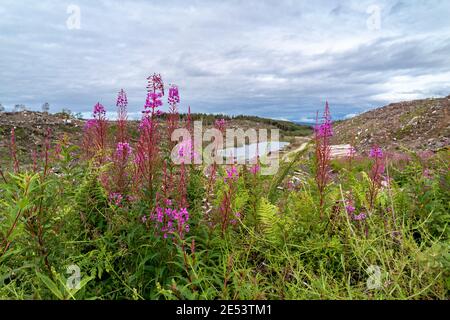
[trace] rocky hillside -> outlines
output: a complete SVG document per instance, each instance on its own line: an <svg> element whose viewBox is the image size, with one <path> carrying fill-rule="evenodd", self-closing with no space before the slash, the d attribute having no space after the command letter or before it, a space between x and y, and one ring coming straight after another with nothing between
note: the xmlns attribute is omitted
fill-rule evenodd
<svg viewBox="0 0 450 320"><path fill-rule="evenodd" d="M5 155L9 153L10 135L11 129L15 128L16 141L18 149L23 152L28 154L33 150L42 146L47 130L51 128L51 133L52 137L61 137L64 133L78 141L80 137L80 133L84 122L76 119L66 114L56 114L56 115L38 112L28 111L23 112L13 112L0 113L0 160L4 160Z"/></svg>
<svg viewBox="0 0 450 320"><path fill-rule="evenodd" d="M334 126L334 136L332 142L334 144L351 144L355 146L357 150L364 151L368 150L372 145L377 144L392 151L401 149L401 147L405 147L415 150L437 150L448 147L450 143L450 95L444 98L435 98L394 103L366 112L348 120L336 122Z"/></svg>
<svg viewBox="0 0 450 320"><path fill-rule="evenodd" d="M419 100L395 103L363 113L349 120L339 121L334 124L334 135L332 139L332 144L350 144L354 146L360 151L367 151L372 145L377 144L388 150L399 150L402 146L416 150L437 150L448 147L450 143L450 95L444 98ZM0 162L7 158L11 128L15 127L17 146L24 153L29 154L31 150L38 148L42 145L44 136L47 128L51 128L53 137L59 137L63 134L68 134L73 142L80 142L84 121L73 118L66 114L49 114L38 112L27 111L16 113L0 113ZM291 141L292 147L297 147L304 142L302 136L310 135L311 131L308 127L262 118L241 116L229 120L229 126L245 128L254 127L279 128L283 140ZM216 116L198 114L193 116L204 120L208 126L208 119L212 124ZM136 133L137 122L131 120L128 125L133 137ZM302 139L297 143L298 137Z"/></svg>
<svg viewBox="0 0 450 320"><path fill-rule="evenodd" d="M50 128L52 139L59 138L67 134L71 142L76 144L80 142L82 138L83 128L85 121L64 113L54 114L30 111L22 112L8 112L4 113L0 112L0 164L9 158L10 134L12 128L15 128L16 142L17 147L24 159L29 156L32 150L40 149L43 143L46 132ZM239 116L232 118L225 116L218 115L192 114L192 120L202 120L204 124L204 128L211 127L216 119L222 117L226 117L228 128L241 128L245 130L252 128L280 129L280 138L284 141L289 141L294 147L299 145L303 140L299 139L303 136L309 136L312 131L309 127L288 122L263 118L248 116ZM139 121L128 121L128 129L132 139L137 139L138 134L137 130ZM116 123L112 121L111 125L114 129ZM161 125L165 127L165 122L163 119ZM182 119L186 118L186 115L181 115Z"/></svg>

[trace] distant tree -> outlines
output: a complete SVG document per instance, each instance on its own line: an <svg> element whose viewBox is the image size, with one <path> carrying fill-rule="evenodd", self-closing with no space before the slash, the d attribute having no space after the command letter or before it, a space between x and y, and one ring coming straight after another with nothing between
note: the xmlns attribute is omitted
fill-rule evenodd
<svg viewBox="0 0 450 320"><path fill-rule="evenodd" d="M14 107L14 112L22 112L27 110L26 106L22 104L16 104Z"/></svg>
<svg viewBox="0 0 450 320"><path fill-rule="evenodd" d="M5 107L0 103L0 112L4 112L5 111Z"/></svg>
<svg viewBox="0 0 450 320"><path fill-rule="evenodd" d="M50 106L48 102L46 102L42 105L41 110L42 108L42 112L47 113L49 112Z"/></svg>
<svg viewBox="0 0 450 320"><path fill-rule="evenodd" d="M72 114L71 110L67 108L63 108L62 111L62 113L70 116Z"/></svg>
<svg viewBox="0 0 450 320"><path fill-rule="evenodd" d="M68 119L72 118L72 111L70 109L66 108L62 108L61 112L57 113L57 115L66 119Z"/></svg>

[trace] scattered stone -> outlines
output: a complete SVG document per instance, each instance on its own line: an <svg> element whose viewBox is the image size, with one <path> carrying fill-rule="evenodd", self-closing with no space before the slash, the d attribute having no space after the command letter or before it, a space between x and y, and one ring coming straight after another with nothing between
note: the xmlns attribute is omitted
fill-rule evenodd
<svg viewBox="0 0 450 320"><path fill-rule="evenodd" d="M332 138L331 143L336 145L352 143L359 151L368 151L375 144L379 145L388 150L394 150L399 147L405 147L414 150L420 150L428 145L433 151L444 148L449 146L448 142L450 137L450 101L449 96L445 98L417 100L393 103L383 107L369 111L352 118L352 121L345 120L335 125L334 131L341 134L335 134ZM446 138L441 140L440 137Z"/></svg>

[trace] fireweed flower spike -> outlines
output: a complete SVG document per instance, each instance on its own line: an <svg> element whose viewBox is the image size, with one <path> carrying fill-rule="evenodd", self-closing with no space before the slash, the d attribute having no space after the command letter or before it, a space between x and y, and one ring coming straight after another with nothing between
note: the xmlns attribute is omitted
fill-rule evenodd
<svg viewBox="0 0 450 320"><path fill-rule="evenodd" d="M260 170L260 165L258 164L253 165L250 169L250 172L254 175L256 175Z"/></svg>
<svg viewBox="0 0 450 320"><path fill-rule="evenodd" d="M95 127L96 123L97 123L95 119L90 119L86 121L84 126L84 130L86 131L91 129Z"/></svg>
<svg viewBox="0 0 450 320"><path fill-rule="evenodd" d="M98 103L94 106L93 115L94 119L98 119L105 116L106 115L106 111L103 105L99 103Z"/></svg>
<svg viewBox="0 0 450 320"><path fill-rule="evenodd" d="M85 124L84 131L83 146L86 154L89 158L96 155L100 155L99 161L102 163L105 161L105 156L104 151L106 147L107 122L106 117L106 111L103 105L97 102L93 109L93 119L88 120Z"/></svg>
<svg viewBox="0 0 450 320"><path fill-rule="evenodd" d="M226 177L224 179L225 182L227 182L227 180L233 180L239 176L238 172L235 166L232 166L230 169L226 169Z"/></svg>
<svg viewBox="0 0 450 320"><path fill-rule="evenodd" d="M180 100L178 88L176 85L172 85L169 87L168 102L171 106L174 105L176 106L176 104L180 103Z"/></svg>
<svg viewBox="0 0 450 320"><path fill-rule="evenodd" d="M122 88L118 94L118 95L116 103L118 118L118 142L125 142L127 138L126 130L127 112L127 104L128 106L127 96L124 90Z"/></svg>
<svg viewBox="0 0 450 320"><path fill-rule="evenodd" d="M370 180L369 189L369 208L372 209L375 203L376 198L382 182L382 174L384 173L385 167L384 155L381 149L377 146L373 146L370 151L369 156L374 160L369 176Z"/></svg>
<svg viewBox="0 0 450 320"><path fill-rule="evenodd" d="M167 118L168 124L167 126L168 130L169 138L171 137L173 132L176 128L177 124L179 120L178 113L178 109L177 104L179 104L180 100L179 91L177 86L175 85L171 85L169 89L168 97L169 109L169 113ZM174 144L175 143L171 143L171 147L173 148Z"/></svg>
<svg viewBox="0 0 450 320"><path fill-rule="evenodd" d="M111 203L118 207L121 207L122 205L123 198L122 194L114 192L109 195L109 199Z"/></svg>
<svg viewBox="0 0 450 320"><path fill-rule="evenodd" d="M366 217L367 217L365 213L361 212L361 213L357 215L353 215L353 220L357 221L361 221L366 219Z"/></svg>
<svg viewBox="0 0 450 320"><path fill-rule="evenodd" d="M327 100L323 117L323 121L320 125L316 122L315 128L315 132L318 137L323 138L328 138L332 136L333 136L332 124L331 120L331 116L329 108L328 102Z"/></svg>
<svg viewBox="0 0 450 320"><path fill-rule="evenodd" d="M163 238L167 238L173 234L178 234L179 238L184 240L184 235L190 231L190 227L188 223L189 219L189 214L187 209L183 207L178 210L173 209L169 206L165 207L160 207L158 206L155 211L156 214L153 214L149 217L156 222L157 233L162 235Z"/></svg>
<svg viewBox="0 0 450 320"><path fill-rule="evenodd" d="M161 93L157 93L149 92L147 95L146 102L144 106L144 111L142 112L146 115L151 115L151 117L158 116L158 112L157 108L159 108L163 104L161 99L162 95Z"/></svg>
<svg viewBox="0 0 450 320"><path fill-rule="evenodd" d="M124 90L122 89L121 89L118 94L117 100L116 102L116 106L121 109L118 110L122 111L126 111L126 109L128 102L127 100L127 96ZM120 112L119 113L120 115Z"/></svg>
<svg viewBox="0 0 450 320"><path fill-rule="evenodd" d="M226 120L224 119L219 119L215 121L215 127L218 129L222 132L224 132L226 127Z"/></svg>
<svg viewBox="0 0 450 320"><path fill-rule="evenodd" d="M374 146L370 151L369 156L372 158L381 158L383 157L383 153L381 149L381 148L377 147L379 146Z"/></svg>
<svg viewBox="0 0 450 320"><path fill-rule="evenodd" d="M136 185L140 185L140 189L147 189L149 195L153 195L154 185L155 171L159 163L159 148L160 138L158 130L158 123L155 117L159 115L156 109L163 105L161 99L164 94L164 85L160 75L158 74L148 77L148 92L146 101L144 106L143 117L139 127L139 131L140 135L136 150L135 160L136 168L134 181Z"/></svg>
<svg viewBox="0 0 450 320"><path fill-rule="evenodd" d="M147 91L150 92L154 93L158 92L162 94L160 95L163 96L164 94L164 84L161 75L159 74L154 73L153 75L148 77L147 80L148 80Z"/></svg>
<svg viewBox="0 0 450 320"><path fill-rule="evenodd" d="M129 143L125 142L119 142L117 145L116 150L116 154L117 158L126 160L131 155L132 151L130 146Z"/></svg>
<svg viewBox="0 0 450 320"><path fill-rule="evenodd" d="M315 158L316 174L315 178L319 195L319 206L321 219L323 218L324 212L325 190L330 179L330 173L331 169L330 164L330 158L331 152L329 139L333 134L331 118L328 102L326 102L322 123L319 126L318 120L318 116L316 116L315 135L314 134L315 148Z"/></svg>
<svg viewBox="0 0 450 320"><path fill-rule="evenodd" d="M353 205L349 204L345 207L347 212L347 213L351 215L352 214L354 213L356 209L355 208Z"/></svg>

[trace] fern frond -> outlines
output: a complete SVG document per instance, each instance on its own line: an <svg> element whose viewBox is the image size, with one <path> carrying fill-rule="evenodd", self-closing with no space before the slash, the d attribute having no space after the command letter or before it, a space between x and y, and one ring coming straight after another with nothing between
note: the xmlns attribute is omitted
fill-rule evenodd
<svg viewBox="0 0 450 320"><path fill-rule="evenodd" d="M281 169L277 175L273 178L269 188L268 197L268 198L271 202L275 202L277 196L278 190L278 188L282 183L286 177L291 171L293 167L297 164L300 159L309 149L310 144L307 144L304 149L296 153L292 160L288 162L283 164Z"/></svg>
<svg viewBox="0 0 450 320"><path fill-rule="evenodd" d="M258 209L257 210L257 214L259 222L260 222L261 230L266 238L272 242L279 243L282 239L282 225L281 220L277 212L277 207L271 203L265 198L262 198L259 203Z"/></svg>

